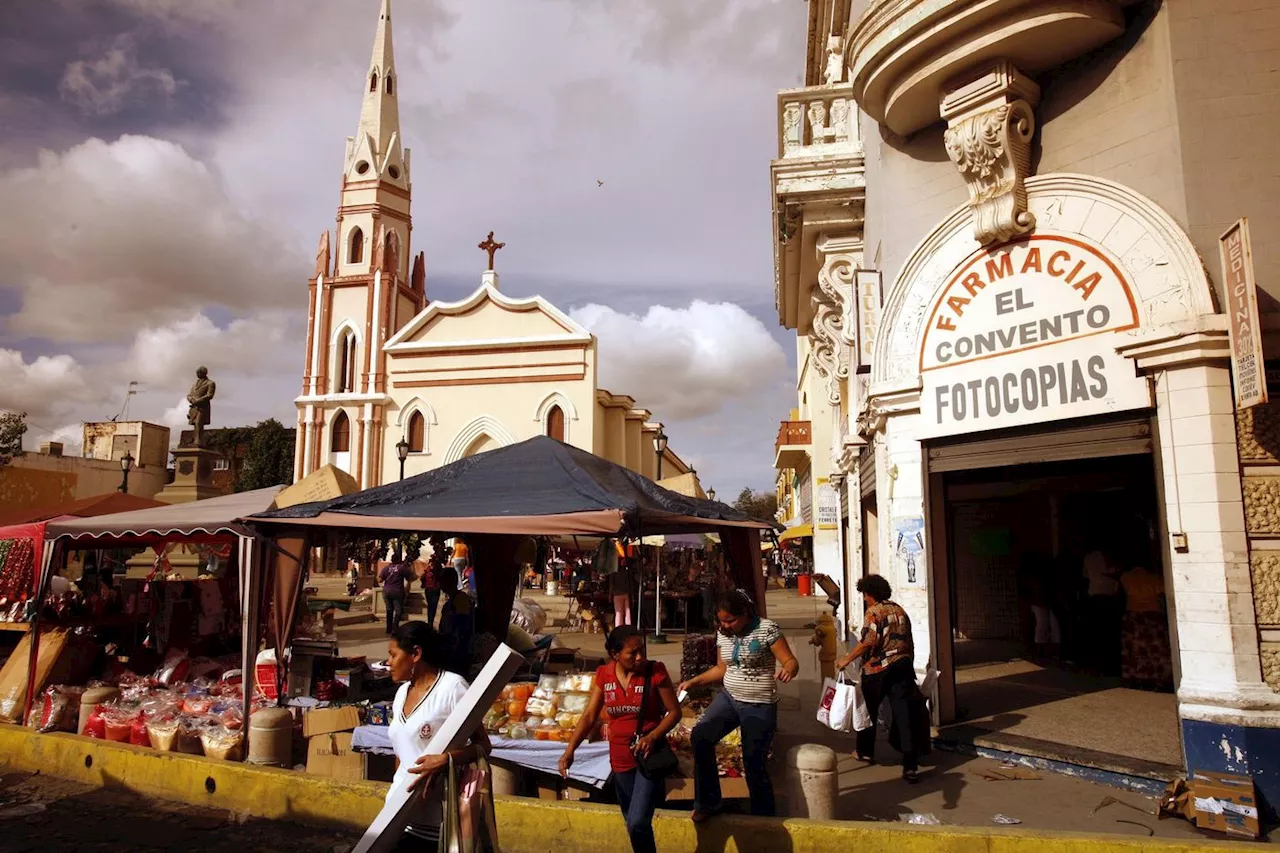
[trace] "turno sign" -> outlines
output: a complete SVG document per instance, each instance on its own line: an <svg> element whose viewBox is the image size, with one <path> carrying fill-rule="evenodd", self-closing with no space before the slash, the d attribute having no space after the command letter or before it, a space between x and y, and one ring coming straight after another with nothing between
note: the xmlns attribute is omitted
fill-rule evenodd
<svg viewBox="0 0 1280 853"><path fill-rule="evenodd" d="M1117 265L1097 248L1073 237L1041 234L971 256L947 280L931 305L922 337L920 368L923 380L921 437L939 437L1149 407L1152 403L1149 381L1137 375L1132 362L1116 353L1116 333L1138 327L1140 317L1132 291Z"/></svg>

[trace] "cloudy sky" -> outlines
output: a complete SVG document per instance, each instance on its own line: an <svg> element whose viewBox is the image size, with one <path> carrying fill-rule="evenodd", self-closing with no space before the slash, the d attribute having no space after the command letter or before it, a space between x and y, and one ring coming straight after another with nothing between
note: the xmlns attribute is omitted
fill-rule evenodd
<svg viewBox="0 0 1280 853"><path fill-rule="evenodd" d="M44 0L7 8L0 29L0 408L29 412L29 446L54 437L78 446L81 421L120 413L129 381L141 383L127 415L174 425L185 423L184 395L197 364L206 363L219 386L214 425L242 425L273 416L292 425L301 372L308 277L319 232L334 223L346 136L355 131L379 0ZM680 451L723 496L746 486L769 488L776 423L793 403L793 346L773 313L768 163L776 150L775 92L801 84L806 4L801 0L393 0L394 36L404 139L413 152L414 252L426 250L429 297L456 300L475 288L485 258L474 246L491 229L508 245L498 257L504 291L519 297L540 292L601 336L601 384L656 411Z"/></svg>

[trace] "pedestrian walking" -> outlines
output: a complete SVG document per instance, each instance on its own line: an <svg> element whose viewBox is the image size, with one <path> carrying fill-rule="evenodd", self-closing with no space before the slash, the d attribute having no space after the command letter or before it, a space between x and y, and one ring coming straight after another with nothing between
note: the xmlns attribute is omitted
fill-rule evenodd
<svg viewBox="0 0 1280 853"><path fill-rule="evenodd" d="M392 792L415 775L410 788L425 792L449 767L450 759L459 775L469 774L482 790L491 786L484 762L492 747L482 724L472 733L468 745L447 753L425 754L429 742L463 700L469 686L463 677L446 669L449 652L448 641L424 622L410 621L396 627L388 647L388 664L393 679L400 684L394 700L388 733L398 763ZM423 853L438 850L444 808L441 796L418 797L408 826L394 848L397 853ZM496 833L486 809L462 809L473 825L460 829L462 836L477 839L476 852L497 850ZM487 802L493 803L490 789Z"/></svg>
<svg viewBox="0 0 1280 853"><path fill-rule="evenodd" d="M469 670L474 632L474 603L469 595L459 587L459 577L454 569L446 569L440 573L439 581L441 592L444 597L444 604L441 610L439 632L451 641L453 646L452 668L462 673Z"/></svg>
<svg viewBox="0 0 1280 853"><path fill-rule="evenodd" d="M716 667L679 685L681 691L722 683L724 689L716 696L691 735L695 764L693 821L699 824L722 810L722 800L715 746L734 729L740 728L745 775L749 791L751 814L771 817L775 811L774 791L767 767L769 752L777 726L778 682L787 683L795 678L800 666L776 623L756 615L754 604L744 591L734 590L722 595L715 608L718 626Z"/></svg>
<svg viewBox="0 0 1280 853"><path fill-rule="evenodd" d="M434 626L441 598L440 578L445 566L445 547L444 540L438 537L434 537L430 540L431 548L431 554L421 578L427 613L427 624Z"/></svg>
<svg viewBox="0 0 1280 853"><path fill-rule="evenodd" d="M389 636L404 618L406 600L408 588L407 582L411 581L414 576L411 568L405 561L401 551L397 550L393 556L393 560L381 570L379 578L383 586L383 595L386 612L386 632Z"/></svg>
<svg viewBox="0 0 1280 853"><path fill-rule="evenodd" d="M606 649L611 661L597 669L586 709L559 762L560 775L567 777L573 763L575 750L594 728L602 708L608 717L610 763L618 799L634 853L657 853L652 821L655 810L661 806L665 797L665 777L647 770L640 764L662 747L666 737L679 721L680 711L671 680L664 664L646 660L645 637L634 627L625 624L612 630L606 639Z"/></svg>
<svg viewBox="0 0 1280 853"><path fill-rule="evenodd" d="M878 711L882 701L888 700L892 713L892 722L903 757L903 778L910 783L918 782L918 757L923 745L918 743L912 723L913 703L920 692L915 680L914 648L910 618L904 609L891 599L892 591L889 582L880 575L868 575L857 582L856 589L862 594L866 608L861 640L850 652L837 662L837 669L843 669L859 658L863 660L861 687L872 726L857 733L855 758L866 763L874 763Z"/></svg>

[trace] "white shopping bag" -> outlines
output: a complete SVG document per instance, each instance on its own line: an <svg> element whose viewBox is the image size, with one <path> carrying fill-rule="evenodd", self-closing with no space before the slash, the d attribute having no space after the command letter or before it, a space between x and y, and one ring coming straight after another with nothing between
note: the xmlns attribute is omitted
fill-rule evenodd
<svg viewBox="0 0 1280 853"><path fill-rule="evenodd" d="M852 726L856 695L856 685L846 680L844 674L840 673L837 679L825 679L822 698L820 703L817 718L820 723L834 731L843 732L853 731Z"/></svg>
<svg viewBox="0 0 1280 853"><path fill-rule="evenodd" d="M850 716L850 726L852 731L859 732L870 728L873 722L866 704L865 698L859 682L852 683L853 691L853 704Z"/></svg>

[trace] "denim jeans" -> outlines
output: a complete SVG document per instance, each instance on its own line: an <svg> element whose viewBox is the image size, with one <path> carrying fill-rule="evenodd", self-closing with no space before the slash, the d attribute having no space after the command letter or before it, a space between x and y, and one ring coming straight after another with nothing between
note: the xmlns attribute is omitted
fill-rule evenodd
<svg viewBox="0 0 1280 853"><path fill-rule="evenodd" d="M692 743L695 763L694 780L695 786L694 809L705 814L714 814L722 808L721 789L715 753L715 746L735 728L741 728L744 769L750 796L751 815L772 817L775 812L774 793L767 766L769 750L777 728L777 704L739 703L723 690L713 701L692 733Z"/></svg>
<svg viewBox="0 0 1280 853"><path fill-rule="evenodd" d="M434 627L437 613L441 597L441 591L438 589L428 589L424 591L427 613L427 624Z"/></svg>
<svg viewBox="0 0 1280 853"><path fill-rule="evenodd" d="M404 593L396 594L384 592L383 596L386 610L386 634L391 634L403 619L405 607L405 597Z"/></svg>
<svg viewBox="0 0 1280 853"><path fill-rule="evenodd" d="M615 772L613 777L618 798L634 853L656 853L656 843L652 823L655 810L661 806L665 798L665 784L663 780L649 780L636 769L620 773Z"/></svg>

